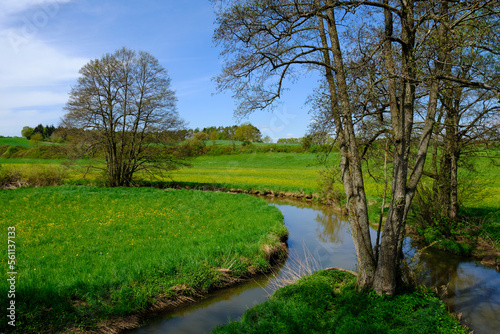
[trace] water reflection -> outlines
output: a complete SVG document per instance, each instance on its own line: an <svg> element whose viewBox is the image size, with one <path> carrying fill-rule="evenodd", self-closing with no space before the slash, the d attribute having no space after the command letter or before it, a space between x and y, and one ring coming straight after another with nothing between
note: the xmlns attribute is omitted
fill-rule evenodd
<svg viewBox="0 0 500 334"><path fill-rule="evenodd" d="M258 277L248 282L215 293L194 304L183 307L153 320L148 321L148 325L128 333L209 333L216 325L240 318L245 310L267 299L277 286L276 282L286 278L290 270L303 270L299 267L306 262L315 269L334 267L355 270L357 264L353 242L345 219L339 218L331 208L319 204L285 199L265 198L272 204L277 206L283 212L285 224L289 231L289 258L282 268L274 274ZM440 291L451 312L462 313L463 318L475 333L497 333L500 326L500 275L494 270L481 266L462 258L427 248L420 256L420 281L430 286L441 287ZM416 246L408 240L407 246L410 253L414 253ZM371 237L375 237L375 229Z"/></svg>
<svg viewBox="0 0 500 334"><path fill-rule="evenodd" d="M345 222L340 220L340 218L333 214L318 214L314 221L318 222L321 226L317 229L318 235L318 239L323 242L338 243L341 245L343 242L342 235Z"/></svg>
<svg viewBox="0 0 500 334"><path fill-rule="evenodd" d="M500 319L499 315L500 309L500 274L492 268L485 267L469 259L457 256L433 249L427 249L421 254L419 264L422 271L419 276L420 281L428 286L436 287L447 306L449 311L460 314L470 328L476 333L499 333Z"/></svg>

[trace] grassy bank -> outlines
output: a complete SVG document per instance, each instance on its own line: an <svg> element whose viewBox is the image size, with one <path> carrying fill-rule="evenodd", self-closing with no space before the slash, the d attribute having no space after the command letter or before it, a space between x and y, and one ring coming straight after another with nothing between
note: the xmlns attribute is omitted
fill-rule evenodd
<svg viewBox="0 0 500 334"><path fill-rule="evenodd" d="M423 241L428 244L434 243L435 247L460 255L474 256L482 260L484 264L496 266L500 265L500 152L493 150L476 154L464 161L470 167L459 169L459 197L460 205L459 218L455 221L449 221L440 215L439 208L428 195L429 189L432 185L432 180L424 176L421 182L427 189L423 191L423 199L416 197L412 204L415 209L410 216L409 223L409 230L414 238ZM420 217L426 217L425 221Z"/></svg>
<svg viewBox="0 0 500 334"><path fill-rule="evenodd" d="M381 297L371 292L364 292L358 293L355 284L355 277L347 273L335 271L319 271L312 275L304 277L294 284L282 288L274 293L269 300L246 311L240 322L233 322L215 329L214 333L220 334L225 333L339 333L353 334L366 333L447 333L469 333L457 321L448 314L444 305L435 294L423 289L410 293L401 294L394 297Z"/></svg>
<svg viewBox="0 0 500 334"><path fill-rule="evenodd" d="M163 190L148 188L107 188L62 186L45 188L28 188L0 191L1 228L7 233L8 226L15 226L16 258L16 328L19 333L62 330L68 328L95 329L103 321L130 314L144 312L182 296L193 297L233 282L237 279L268 270L274 250L284 256L279 241L286 233L279 210L270 206L264 201L250 196L181 190ZM1 291L8 291L7 280L1 280ZM6 293L0 297L2 306L9 303ZM7 323L2 321L0 332L5 332ZM1 262L7 268L5 256Z"/></svg>

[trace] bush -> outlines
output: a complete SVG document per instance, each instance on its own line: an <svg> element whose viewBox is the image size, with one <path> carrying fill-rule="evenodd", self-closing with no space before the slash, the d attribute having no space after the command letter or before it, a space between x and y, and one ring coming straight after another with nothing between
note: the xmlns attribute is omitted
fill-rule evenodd
<svg viewBox="0 0 500 334"><path fill-rule="evenodd" d="M421 186L417 192L414 200L412 203L411 215L409 221L416 233L425 243L429 244L435 242L437 248L456 254L464 256L470 255L474 249L473 244L483 229L484 221L467 217L460 217L459 219L453 220L442 214L443 210L442 206L436 200L431 188Z"/></svg>
<svg viewBox="0 0 500 334"><path fill-rule="evenodd" d="M181 143L181 144L178 148L178 154L182 156L187 156L189 157L201 155L205 153L204 149L206 145L204 141L196 138L192 138L188 140Z"/></svg>
<svg viewBox="0 0 500 334"><path fill-rule="evenodd" d="M3 188L27 186L51 186L64 184L67 177L66 169L60 166L49 166L31 165L30 168L23 168L19 169L13 168L5 168L0 166L0 187Z"/></svg>
<svg viewBox="0 0 500 334"><path fill-rule="evenodd" d="M40 133L36 133L32 135L31 135L30 139L30 143L35 144L39 143L40 142L44 140L42 139L44 139L42 134Z"/></svg>
<svg viewBox="0 0 500 334"><path fill-rule="evenodd" d="M11 158L16 157L29 149L30 148L18 145L8 145L3 155L6 158Z"/></svg>
<svg viewBox="0 0 500 334"><path fill-rule="evenodd" d="M232 146L217 146L211 145L213 146L206 146L204 149L205 154L214 156L223 155L228 155L233 154L233 150Z"/></svg>
<svg viewBox="0 0 500 334"><path fill-rule="evenodd" d="M344 191L334 185L341 184L336 169L327 168L327 169L320 171L320 176L319 187L320 197L326 201L344 205L346 202L346 196Z"/></svg>
<svg viewBox="0 0 500 334"><path fill-rule="evenodd" d="M1 165L0 166L0 188L5 188L14 184L20 180L21 178L21 173L18 171L14 170L6 169Z"/></svg>

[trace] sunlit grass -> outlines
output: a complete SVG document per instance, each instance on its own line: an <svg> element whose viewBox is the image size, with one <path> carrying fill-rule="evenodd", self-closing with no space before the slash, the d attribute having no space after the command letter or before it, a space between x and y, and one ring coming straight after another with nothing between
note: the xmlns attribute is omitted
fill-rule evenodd
<svg viewBox="0 0 500 334"><path fill-rule="evenodd" d="M350 334L357 333L448 333L464 334L469 332L459 322L448 313L444 304L434 293L422 288L410 293L403 293L389 298L379 296L371 291L360 291L356 288L355 277L347 273L332 271L318 271L312 275L303 277L295 283L284 287L278 290L265 302L248 309L239 321L231 322L225 325L218 326L213 333L324 333Z"/></svg>
<svg viewBox="0 0 500 334"><path fill-rule="evenodd" d="M192 161L192 168L185 168L168 173L171 179L177 182L190 182L222 184L229 188L241 188L248 189L314 193L318 192L319 171L323 168L318 164L315 154L307 153L255 153L246 154L215 156L201 156Z"/></svg>
<svg viewBox="0 0 500 334"><path fill-rule="evenodd" d="M17 327L20 333L34 332L48 325L63 329L67 322L91 328L99 318L114 315L123 315L150 307L159 298L165 300L174 296L181 290L188 294L206 292L234 278L270 269L263 245L275 246L286 232L280 211L262 200L244 195L178 190L161 190L149 188L107 188L64 186L60 187L0 191L1 226L5 232L10 225L16 227L17 271L16 300L18 307ZM229 276L217 270L219 268L230 269ZM7 291L6 279L1 281L2 291ZM0 297L4 305L6 301L6 294ZM5 256L1 266L7 267Z"/></svg>

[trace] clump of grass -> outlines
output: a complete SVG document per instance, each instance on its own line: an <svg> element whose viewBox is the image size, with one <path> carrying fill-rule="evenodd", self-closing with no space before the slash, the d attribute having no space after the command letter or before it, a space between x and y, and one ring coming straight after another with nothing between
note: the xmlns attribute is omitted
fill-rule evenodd
<svg viewBox="0 0 500 334"><path fill-rule="evenodd" d="M148 188L110 188L63 186L60 187L28 188L0 191L1 228L16 227L17 267L16 303L17 311L16 328L19 333L37 333L43 330L57 331L73 327L95 329L100 319L146 311L181 295L193 297L255 273L269 271L270 265L264 247L279 249L280 240L286 233L281 212L260 199L245 195L179 190L163 190ZM7 291L7 280L0 282L1 291ZM6 294L0 297L1 305L8 303ZM0 326L0 333L7 329Z"/></svg>
<svg viewBox="0 0 500 334"><path fill-rule="evenodd" d="M214 333L344 333L352 334L367 333L468 333L456 319L449 315L442 301L430 290L420 288L413 292L402 294L392 297L381 297L372 292L358 292L355 283L355 276L348 273L337 271L319 271L310 276L303 277L296 283L285 287L275 292L269 300L245 312L240 322L233 322L215 329Z"/></svg>

